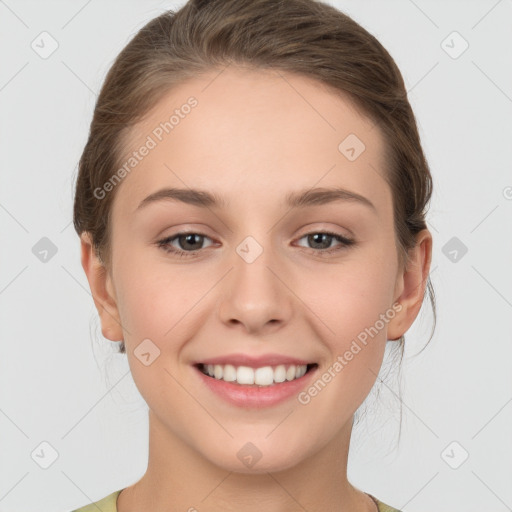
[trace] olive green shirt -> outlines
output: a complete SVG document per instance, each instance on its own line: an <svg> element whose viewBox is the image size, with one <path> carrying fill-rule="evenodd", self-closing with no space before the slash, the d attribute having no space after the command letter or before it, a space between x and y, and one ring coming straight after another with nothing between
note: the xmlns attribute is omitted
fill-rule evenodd
<svg viewBox="0 0 512 512"><path fill-rule="evenodd" d="M123 489L116 491L100 500L94 503L85 506L75 510L72 512L117 512L116 502L118 496ZM399 510L385 504L376 498L369 494L370 497L377 503L379 512L400 512Z"/></svg>

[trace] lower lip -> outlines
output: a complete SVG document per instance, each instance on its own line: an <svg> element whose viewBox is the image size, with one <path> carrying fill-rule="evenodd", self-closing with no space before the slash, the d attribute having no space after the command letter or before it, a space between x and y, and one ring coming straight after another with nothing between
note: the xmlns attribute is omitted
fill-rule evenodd
<svg viewBox="0 0 512 512"><path fill-rule="evenodd" d="M299 393L318 370L318 365L312 368L300 378L280 383L276 383L270 386L252 386L236 384L213 378L205 374L195 365L195 370L206 385L216 394L228 402L239 407L262 408L272 406L280 403Z"/></svg>

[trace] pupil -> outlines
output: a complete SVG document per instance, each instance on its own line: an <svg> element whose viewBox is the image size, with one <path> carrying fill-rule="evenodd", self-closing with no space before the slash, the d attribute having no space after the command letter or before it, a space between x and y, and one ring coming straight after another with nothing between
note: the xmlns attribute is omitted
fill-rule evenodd
<svg viewBox="0 0 512 512"><path fill-rule="evenodd" d="M198 238L200 238L201 237L195 234L188 234L186 235L185 235L181 238L184 238L186 243L189 243L190 239L192 240L191 244L194 245L193 239L197 237ZM197 244L200 246L200 242L196 242L196 246ZM199 248L201 247L193 247L195 248L193 249Z"/></svg>
<svg viewBox="0 0 512 512"><path fill-rule="evenodd" d="M326 237L328 238L332 236L324 233L317 233L309 236L313 239L313 244L317 243L321 243L322 242L317 242L315 239L319 237L322 238L322 237ZM327 248L329 245L329 243L327 243ZM324 247L325 245L325 239L324 241Z"/></svg>

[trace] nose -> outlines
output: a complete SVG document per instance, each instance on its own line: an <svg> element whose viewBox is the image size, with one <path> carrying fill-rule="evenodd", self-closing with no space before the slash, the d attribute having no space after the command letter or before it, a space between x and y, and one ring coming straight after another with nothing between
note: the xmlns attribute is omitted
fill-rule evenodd
<svg viewBox="0 0 512 512"><path fill-rule="evenodd" d="M232 329L234 325L250 334L264 335L281 328L290 321L293 313L293 293L287 280L283 266L279 264L272 251L264 249L254 260L247 258L242 249L237 253L233 260L233 268L223 281L223 287L219 307L219 314L222 321ZM254 250L253 246L250 250Z"/></svg>

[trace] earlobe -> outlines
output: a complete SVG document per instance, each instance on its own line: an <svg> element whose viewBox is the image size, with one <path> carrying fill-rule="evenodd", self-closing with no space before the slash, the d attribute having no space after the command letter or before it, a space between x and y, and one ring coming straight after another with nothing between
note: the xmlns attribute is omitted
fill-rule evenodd
<svg viewBox="0 0 512 512"><path fill-rule="evenodd" d="M432 237L428 229L424 229L416 235L417 244L409 252L409 260L402 274L398 276L396 287L399 292L393 304L399 303L401 307L400 312L388 323L388 340L399 340L410 327L416 318L421 308L423 301L431 263L432 251Z"/></svg>
<svg viewBox="0 0 512 512"><path fill-rule="evenodd" d="M81 263L87 277L91 291L92 296L101 321L102 335L106 338L112 341L123 341L123 332L120 320L115 293L111 278L104 265L99 259L97 255L88 232L83 232L80 237L81 243Z"/></svg>

